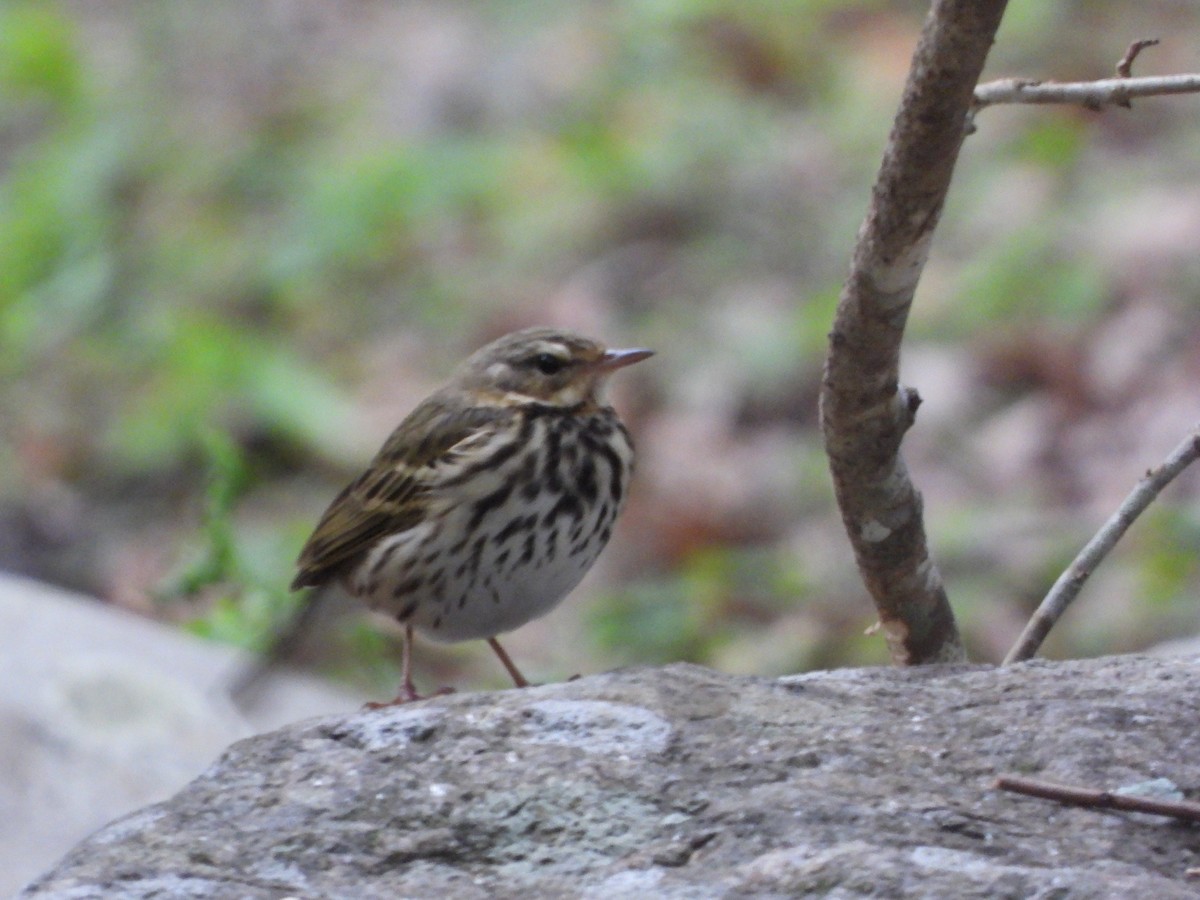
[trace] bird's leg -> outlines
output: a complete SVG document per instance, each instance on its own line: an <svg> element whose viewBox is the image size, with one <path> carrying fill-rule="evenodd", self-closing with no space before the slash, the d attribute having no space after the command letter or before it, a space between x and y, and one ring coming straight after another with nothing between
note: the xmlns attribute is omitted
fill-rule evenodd
<svg viewBox="0 0 1200 900"><path fill-rule="evenodd" d="M530 686L530 683L517 668L505 650L501 646L496 638L492 637L487 639L487 643L490 645L513 680L516 687L521 688Z"/></svg>
<svg viewBox="0 0 1200 900"><path fill-rule="evenodd" d="M413 701L422 699L416 690L412 675L412 650L414 635L412 625L406 624L402 652L402 683L401 690L394 702L397 703Z"/></svg>
<svg viewBox="0 0 1200 900"><path fill-rule="evenodd" d="M406 625L402 649L402 683L400 691L393 700L385 703L371 702L364 705L366 709L377 709L405 704L427 698L417 692L412 676L413 625ZM454 693L454 687L442 687L429 696L439 696Z"/></svg>

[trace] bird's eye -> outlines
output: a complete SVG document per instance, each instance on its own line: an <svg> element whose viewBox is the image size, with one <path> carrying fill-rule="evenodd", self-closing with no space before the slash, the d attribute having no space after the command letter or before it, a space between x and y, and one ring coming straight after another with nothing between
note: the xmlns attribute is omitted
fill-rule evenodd
<svg viewBox="0 0 1200 900"><path fill-rule="evenodd" d="M568 363L561 358L549 353L541 353L532 357L530 361L534 368L546 375L552 375L562 370Z"/></svg>

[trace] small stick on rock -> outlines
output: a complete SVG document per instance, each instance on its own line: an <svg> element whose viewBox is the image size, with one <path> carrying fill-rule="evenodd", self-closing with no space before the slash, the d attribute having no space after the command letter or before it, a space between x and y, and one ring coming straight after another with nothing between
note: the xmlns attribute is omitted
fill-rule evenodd
<svg viewBox="0 0 1200 900"><path fill-rule="evenodd" d="M1200 803L1183 800L1167 800L1137 795L1115 793L1108 791L1060 785L1020 776L1004 775L998 777L994 785L996 789L1057 801L1064 804L1092 808L1124 810L1162 815L1187 821L1200 822Z"/></svg>

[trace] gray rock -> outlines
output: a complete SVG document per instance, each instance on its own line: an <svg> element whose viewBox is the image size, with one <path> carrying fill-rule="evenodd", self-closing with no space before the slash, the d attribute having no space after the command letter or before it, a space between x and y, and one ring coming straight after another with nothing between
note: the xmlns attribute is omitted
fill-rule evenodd
<svg viewBox="0 0 1200 900"><path fill-rule="evenodd" d="M234 744L214 767L173 798L116 822L81 845L26 891L27 898L541 898L792 898L798 896L917 898L1195 898L1200 888L1185 872L1200 863L1195 827L1153 816L1079 809L991 790L996 774L1019 773L1071 784L1110 788L1163 777L1195 797L1200 780L1200 659L1127 658L1032 663L1001 670L989 667L823 672L776 680L728 677L690 665L617 672L542 688L456 696L298 724Z"/></svg>
<svg viewBox="0 0 1200 900"><path fill-rule="evenodd" d="M308 715L356 709L362 701L314 680L282 675L267 686L259 704L250 712L234 709L222 692L223 682L247 662L244 654L78 596L27 580L0 574L0 896L10 896L84 837L115 817L168 797L206 769L231 741Z"/></svg>
<svg viewBox="0 0 1200 900"><path fill-rule="evenodd" d="M842 670L774 680L729 677L690 665L621 671L568 683L518 691L450 696L406 706L305 722L236 743L208 772L170 800L118 821L79 846L25 893L28 898L473 898L477 897L694 898L727 897L1180 898L1200 895L1184 872L1200 864L1196 827L1153 816L1072 808L992 790L996 774L1017 773L1105 789L1164 777L1194 797L1200 785L1200 660L1126 657L1067 663L1035 662L1005 669Z"/></svg>

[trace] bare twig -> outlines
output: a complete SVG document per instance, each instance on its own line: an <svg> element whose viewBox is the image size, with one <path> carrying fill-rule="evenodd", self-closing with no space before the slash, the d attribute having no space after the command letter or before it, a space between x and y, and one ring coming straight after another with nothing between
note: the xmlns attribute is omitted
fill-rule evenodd
<svg viewBox="0 0 1200 900"><path fill-rule="evenodd" d="M1132 794L1122 794L1102 790L1065 786L1020 776L1004 775L997 778L995 785L996 789L1052 800L1070 805L1094 808L1126 810L1167 816L1183 820L1200 822L1200 803L1183 800L1168 800Z"/></svg>
<svg viewBox="0 0 1200 900"><path fill-rule="evenodd" d="M975 88L971 116L986 106L1002 103L1023 103L1036 104L1059 103L1078 104L1093 110L1099 110L1108 104L1129 108L1133 98L1140 97L1200 92L1200 74L1189 74L1136 78L1132 77L1132 65L1144 49L1161 43L1158 39L1142 39L1132 42L1116 66L1116 77L1086 82L1057 82L1018 78L1003 79L986 83Z"/></svg>
<svg viewBox="0 0 1200 900"><path fill-rule="evenodd" d="M1086 580L1135 520L1167 485L1200 456L1200 427L1196 427L1160 466L1147 472L1115 512L1060 576L1035 612L1016 644L1004 659L1003 665L1029 659L1034 655L1051 629L1078 594Z"/></svg>
<svg viewBox="0 0 1200 900"><path fill-rule="evenodd" d="M821 421L837 499L861 575L875 603L893 661L902 664L956 661L966 658L939 572L929 553L923 524L921 496L912 482L898 448L914 419L919 397L898 382L900 345L907 317L958 158L973 92L1006 5L1004 0L936 0L926 20L855 250L830 336L821 397Z"/></svg>
<svg viewBox="0 0 1200 900"><path fill-rule="evenodd" d="M1117 63L1115 68L1116 74L1119 78L1130 79L1132 75L1132 66L1134 62L1144 49L1160 44L1159 39L1141 39L1132 42L1122 57ZM1132 108L1128 96L1120 100L1113 101L1124 108Z"/></svg>
<svg viewBox="0 0 1200 900"><path fill-rule="evenodd" d="M1143 50L1149 47L1158 45L1161 40L1154 38L1136 40L1131 43L1125 53L1116 65L1115 70L1118 77L1125 78L1132 78L1132 65Z"/></svg>
<svg viewBox="0 0 1200 900"><path fill-rule="evenodd" d="M1002 79L981 85L974 92L973 112L991 105L1005 103L1049 104L1054 103L1077 104L1092 110L1099 110L1108 105L1128 107L1131 99L1141 97L1200 92L1200 74L1182 74L1178 75L1134 78L1118 77L1087 82L1055 82L1016 78Z"/></svg>

